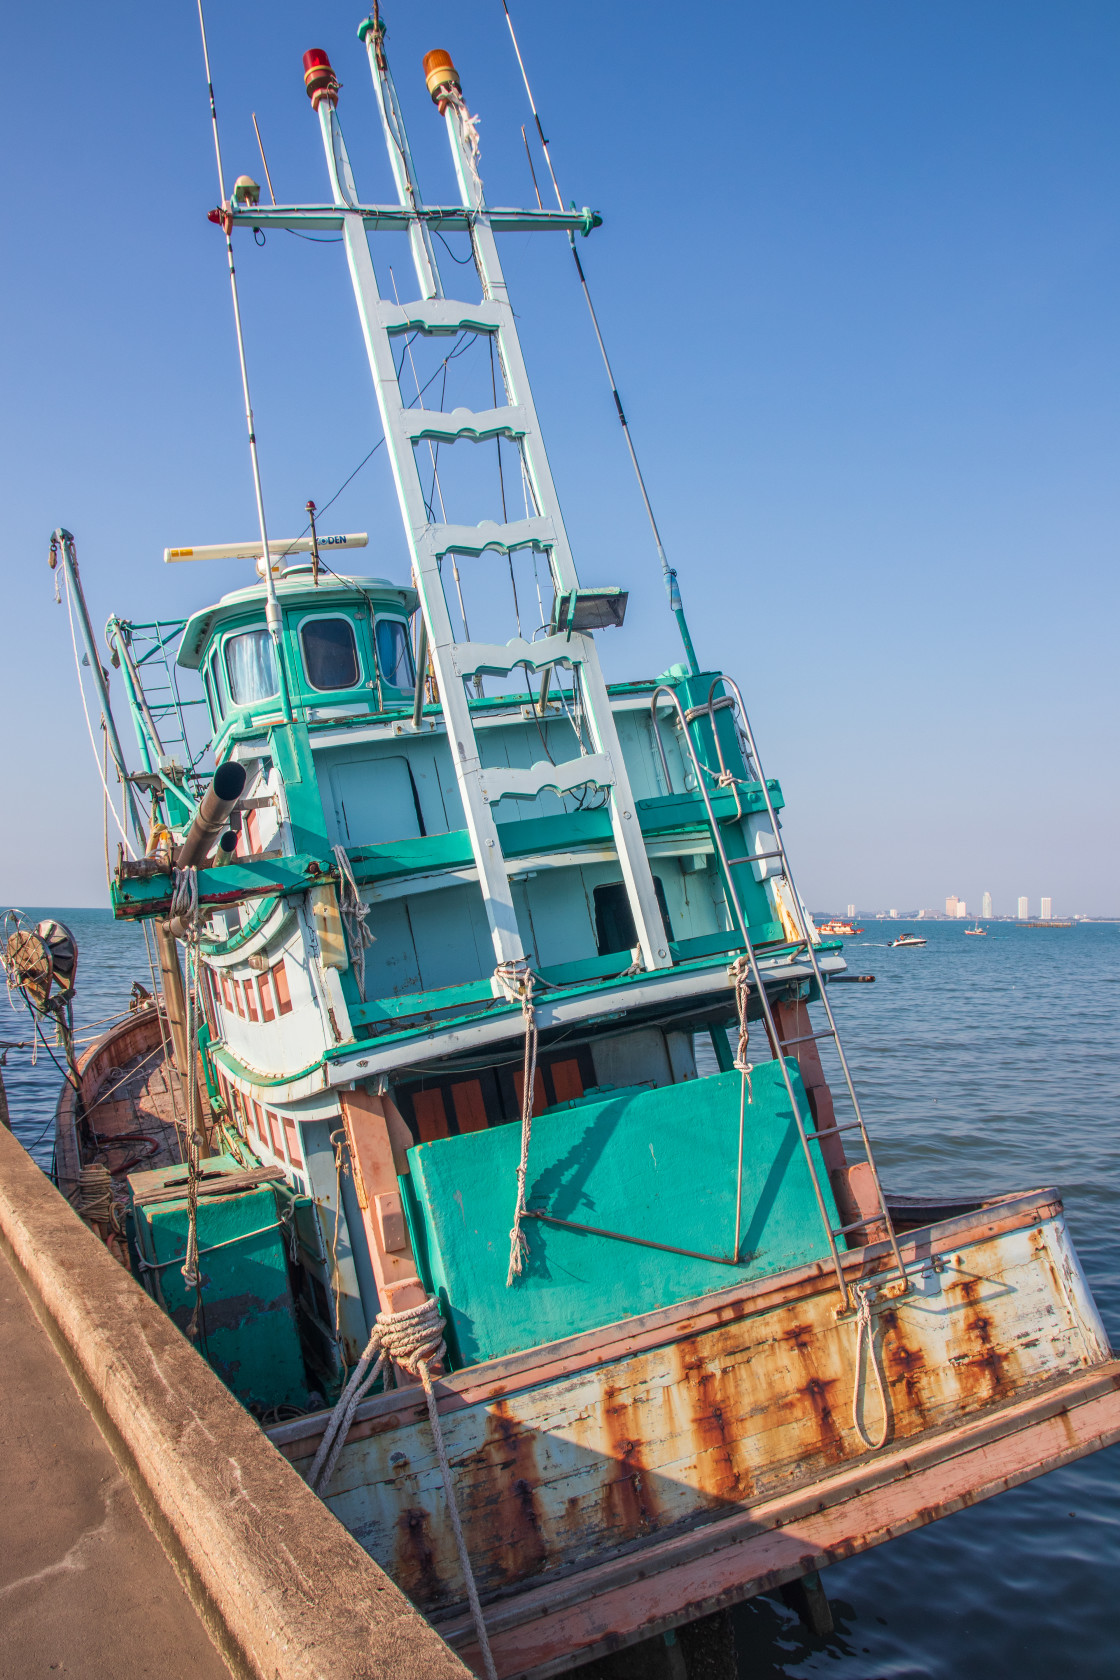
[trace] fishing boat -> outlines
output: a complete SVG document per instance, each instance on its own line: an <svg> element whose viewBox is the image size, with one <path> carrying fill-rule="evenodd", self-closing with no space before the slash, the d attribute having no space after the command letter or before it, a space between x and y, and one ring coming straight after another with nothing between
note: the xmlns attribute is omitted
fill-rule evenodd
<svg viewBox="0 0 1120 1680"><path fill-rule="evenodd" d="M827 921L818 924L818 931L822 936L831 937L852 937L863 933L865 929L856 927L849 921L845 921L838 918L832 918Z"/></svg>
<svg viewBox="0 0 1120 1680"><path fill-rule="evenodd" d="M902 947L916 947L925 946L927 942L925 937L912 934L903 934L888 942L891 948Z"/></svg>
<svg viewBox="0 0 1120 1680"><path fill-rule="evenodd" d="M57 1120L59 1184L348 1529L479 1674L549 1676L780 1585L1120 1438L1119 1375L1052 1187L949 1200L884 1190L828 995L844 957L804 909L781 828L782 786L767 775L735 675L704 668L650 513L683 659L638 681L606 683L597 638L622 635L627 594L597 574L584 582L561 510L499 254L504 237L549 236L578 255L601 218L589 208L496 208L484 196L477 127L451 54L430 51L406 101L444 124L458 201L431 206L422 196L377 10L358 30L389 158L390 200L363 198L340 123L340 86L327 50L308 51L302 72L326 167L321 202L266 205L247 175L213 209L237 304L234 241L285 228L342 242L409 549L407 576L356 573L365 535L323 533L313 503L301 536L270 538L249 418L259 529L253 540L167 549L169 563L257 564L184 621L111 617L105 636L138 743L125 755L69 531L52 542L128 803L111 905L150 935L155 989L74 1064ZM50 933L23 928L8 973L65 1028L71 990L50 990ZM381 242L406 240L416 282L402 302L390 284ZM478 523L456 522L468 480Z"/></svg>
<svg viewBox="0 0 1120 1680"><path fill-rule="evenodd" d="M983 928L978 921L973 927L964 929L965 935L971 937L987 937L987 929Z"/></svg>

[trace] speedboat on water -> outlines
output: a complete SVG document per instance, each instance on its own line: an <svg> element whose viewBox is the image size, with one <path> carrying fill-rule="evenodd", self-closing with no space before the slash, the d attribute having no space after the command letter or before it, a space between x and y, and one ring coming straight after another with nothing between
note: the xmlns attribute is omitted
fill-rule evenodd
<svg viewBox="0 0 1120 1680"><path fill-rule="evenodd" d="M924 946L927 942L925 937L912 934L903 934L888 943L890 947Z"/></svg>

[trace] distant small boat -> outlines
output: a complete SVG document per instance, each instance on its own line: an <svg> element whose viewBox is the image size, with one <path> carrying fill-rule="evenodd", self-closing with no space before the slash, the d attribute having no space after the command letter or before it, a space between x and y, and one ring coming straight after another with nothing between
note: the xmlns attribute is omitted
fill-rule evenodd
<svg viewBox="0 0 1120 1680"><path fill-rule="evenodd" d="M977 937L975 936L987 937L987 930L979 925L979 921L971 928L964 929L966 936Z"/></svg>
<svg viewBox="0 0 1120 1680"><path fill-rule="evenodd" d="M830 936L844 936L851 937L862 933L865 929L853 926L850 921L845 921L838 918L832 918L818 927L818 932L823 935Z"/></svg>
<svg viewBox="0 0 1120 1680"><path fill-rule="evenodd" d="M909 934L904 934L889 942L889 947L918 946L924 946L927 942L925 937Z"/></svg>

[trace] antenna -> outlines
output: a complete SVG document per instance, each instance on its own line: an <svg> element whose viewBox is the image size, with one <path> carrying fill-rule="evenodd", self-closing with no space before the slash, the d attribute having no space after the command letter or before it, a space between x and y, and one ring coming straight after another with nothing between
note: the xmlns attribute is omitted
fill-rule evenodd
<svg viewBox="0 0 1120 1680"><path fill-rule="evenodd" d="M639 489L655 542L670 603L693 675L700 670L685 616L678 585L676 570L669 563L615 379L584 271L573 237L569 232L569 240L574 261ZM548 140L545 135L530 84L507 0L501 1L513 46L559 208L563 211L564 205L551 157ZM540 196L530 156L530 167L539 204Z"/></svg>
<svg viewBox="0 0 1120 1680"><path fill-rule="evenodd" d="M241 317L232 243L232 223L225 191L221 149L202 0L197 0L198 14L205 71L208 87L212 126L221 199L219 208L209 212L209 219L222 227L225 238L244 404L262 552L266 556L270 551ZM292 716L281 634L282 620L271 567L266 565L264 571L266 594L266 621L274 644L280 677L282 711L286 722L291 722Z"/></svg>
<svg viewBox="0 0 1120 1680"><path fill-rule="evenodd" d="M255 111L251 115L255 134L258 142L263 168L273 205L277 203L273 186L270 175Z"/></svg>

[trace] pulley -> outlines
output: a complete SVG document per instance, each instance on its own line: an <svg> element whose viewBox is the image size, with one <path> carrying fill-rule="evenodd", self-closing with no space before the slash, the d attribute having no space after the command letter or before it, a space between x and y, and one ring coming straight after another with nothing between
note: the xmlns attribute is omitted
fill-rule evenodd
<svg viewBox="0 0 1120 1680"><path fill-rule="evenodd" d="M38 1014L56 1014L71 1001L75 985L78 956L77 941L66 926L53 918L39 922L34 929L18 928L9 936L3 959L10 984L18 987Z"/></svg>

